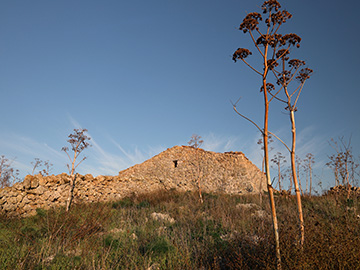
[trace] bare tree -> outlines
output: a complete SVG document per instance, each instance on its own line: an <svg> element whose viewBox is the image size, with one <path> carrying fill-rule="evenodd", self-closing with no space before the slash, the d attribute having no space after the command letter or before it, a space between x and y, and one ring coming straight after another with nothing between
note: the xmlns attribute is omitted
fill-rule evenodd
<svg viewBox="0 0 360 270"><path fill-rule="evenodd" d="M270 146L274 141L271 135L268 135L268 151L269 155L270 153L274 148L271 146ZM263 153L264 151L263 134L261 131L261 137L257 142L257 144L261 146L261 149ZM266 156L262 155L262 165L261 170L264 174L265 161L265 157ZM259 194L259 201L261 205L262 203L262 197L263 195L261 191ZM263 182L261 180L260 183L259 189L260 191L262 190L262 186Z"/></svg>
<svg viewBox="0 0 360 270"><path fill-rule="evenodd" d="M272 71L277 80L280 90L283 89L286 98L282 99L277 96L272 95L271 91L275 90L274 85L269 84L268 92L271 95L281 102L285 103L286 107L285 109L289 111L291 126L292 142L290 151L290 158L293 178L298 208L300 224L300 232L301 238L300 240L301 246L304 242L304 223L303 219L301 197L300 190L297 178L295 157L296 155L295 148L296 150L296 134L295 113L297 110L296 106L301 92L306 80L310 78L310 76L313 71L311 69L307 68L300 69L306 62L296 59L289 60L290 49L289 48L282 49L277 52L276 57L281 60L280 71L276 70L277 63L272 66ZM288 42L299 45L301 38L294 34L289 34ZM292 83L294 79L297 79L299 83L291 92L289 89L290 83Z"/></svg>
<svg viewBox="0 0 360 270"><path fill-rule="evenodd" d="M68 199L66 207L66 211L69 211L73 198L73 193L75 185L76 179L76 175L74 175L76 169L86 158L87 157L83 157L81 161L76 164L78 158L82 151L91 146L92 145L88 142L91 138L86 135L87 129L74 129L74 133L69 135L68 138L70 138L66 141L71 145L71 150L74 154L72 159L69 153L69 148L67 147L63 147L62 149L67 155L70 161L70 164L67 164L69 171L71 179L70 184L70 190Z"/></svg>
<svg viewBox="0 0 360 270"><path fill-rule="evenodd" d="M47 177L50 173L52 169L53 164L49 162L51 161L48 160L43 162L43 167L44 167L42 171L41 172L41 173L44 177L46 175Z"/></svg>
<svg viewBox="0 0 360 270"><path fill-rule="evenodd" d="M304 169L306 173L306 193L308 193L310 197L311 196L312 188L313 169L313 165L315 162L314 155L310 153L308 153L307 155L306 153L306 157L304 160ZM308 187L308 182L309 184L309 190ZM309 183L308 181L309 178Z"/></svg>
<svg viewBox="0 0 360 270"><path fill-rule="evenodd" d="M12 162L3 155L1 156L0 157L0 188L2 188L10 186L18 180L19 170L13 168L12 166Z"/></svg>
<svg viewBox="0 0 360 270"><path fill-rule="evenodd" d="M271 135L269 135L268 138L268 144L269 146L268 149L269 154L274 148L270 146L274 141ZM257 142L257 144L261 146L261 150L264 151L263 139L263 135L261 133L261 137ZM265 160L264 156L262 156L262 172L264 172L264 168Z"/></svg>
<svg viewBox="0 0 360 270"><path fill-rule="evenodd" d="M289 41L288 35L283 36L278 33L280 26L288 20L292 15L286 11L280 11L281 5L275 0L271 0L269 1L265 1L261 7L264 14L268 14L265 20L265 29L261 30L259 27L259 21L263 20L262 15L256 12L250 13L245 17L239 28L241 30L245 33L249 33L251 39L262 58L262 62L261 66L256 68L245 60L248 56L253 55L251 51L245 48L238 48L233 55L233 61L241 60L258 75L260 76L262 82L261 91L263 93L264 103L264 119L263 128L261 128L253 121L249 118L238 112L236 107L237 103L233 104L234 110L241 116L256 126L263 136L265 172L266 176L272 215L276 247L277 268L281 270L281 261L278 226L275 203L270 173L268 143L269 129L268 131L269 110L269 106L274 97L269 97L268 85L268 75L277 59L274 59L277 50L282 46L287 44L292 45Z"/></svg>
<svg viewBox="0 0 360 270"><path fill-rule="evenodd" d="M300 225L300 240L301 246L304 242L304 225L300 190L297 178L295 157L296 155L295 151L296 147L296 135L295 112L298 110L296 106L303 87L307 79L309 79L313 71L308 68L299 69L305 65L304 61L297 59L290 59L290 47L296 45L298 48L301 38L295 34L288 34L281 37L278 41L274 41L280 43L279 49L273 53L273 58L269 60L270 65L270 69L276 79L277 89L274 84L268 83L267 91L271 97L287 105L285 109L289 111L292 139L291 148L286 146L290 153L290 157L292 172L292 176L295 188ZM283 16L291 19L291 14L284 12ZM285 97L281 99L278 94L283 90ZM293 87L292 87L295 80L299 83Z"/></svg>
<svg viewBox="0 0 360 270"><path fill-rule="evenodd" d="M49 175L53 165L49 160L45 161L42 161L42 160L38 158L34 158L34 161L30 163L33 165L32 175L34 175L36 169L39 168L43 167L44 168L36 172L39 173L43 176L45 176Z"/></svg>
<svg viewBox="0 0 360 270"><path fill-rule="evenodd" d="M34 175L36 168L40 167L42 164L42 160L41 160L38 158L34 158L35 161L31 162L32 166L33 164L33 169L31 174Z"/></svg>
<svg viewBox="0 0 360 270"><path fill-rule="evenodd" d="M286 163L285 155L284 157L281 152L277 152L273 157L271 160L271 162L272 162L276 165L277 169L278 175L279 191L281 192L282 191L281 182L283 178L283 177L281 173L281 167L283 163Z"/></svg>
<svg viewBox="0 0 360 270"><path fill-rule="evenodd" d="M290 118L292 125L292 147L291 149L284 144L290 152L293 178L297 199L300 224L300 243L304 243L304 229L299 186L296 178L295 161L295 156L296 134L294 113L296 110L296 104L304 84L311 74L312 70L307 68L298 69L306 63L296 59L289 60L290 49L293 47L299 47L300 37L292 33L283 35L279 33L279 28L293 16L287 10L281 10L281 6L277 0L270 0L264 2L261 8L266 15L264 28L260 30L259 22L263 20L262 15L256 12L250 13L244 19L239 29L249 34L254 44L262 59L260 67L256 67L245 59L253 53L245 48L238 48L233 55L233 61L241 60L257 74L261 77L262 85L259 91L263 93L264 101L264 123L262 128L249 118L239 113L236 107L237 103L233 104L234 110L241 116L252 123L261 131L263 135L265 166L265 171L268 184L268 188L273 220L276 248L277 266L281 269L281 261L279 241L277 220L269 167L268 137L270 133L282 142L277 136L268 130L269 108L270 102L276 99L287 104L286 108L290 113ZM288 90L289 84L294 78L301 82L299 86L295 88L292 92ZM274 75L273 80L279 85L278 89L270 82L268 76L270 72ZM281 99L277 96L282 90L287 98ZM281 70L276 70L279 65ZM294 96L295 101L291 100Z"/></svg>
<svg viewBox="0 0 360 270"><path fill-rule="evenodd" d="M199 197L200 202L203 203L202 191L201 184L201 162L202 160L201 155L202 153L200 147L203 143L203 141L199 135L195 134L194 133L191 137L190 141L188 143L189 146L195 149L195 163L196 171L196 182L198 187Z"/></svg>
<svg viewBox="0 0 360 270"><path fill-rule="evenodd" d="M78 158L82 151L92 145L87 141L91 139L91 138L86 135L87 129L74 129L74 133L69 135L68 138L70 138L66 141L69 142L71 146L71 151L75 152L74 153L73 158L71 158L69 152L69 148L67 147L63 147L62 149L67 155L71 163L67 165L70 175L74 175L75 170L86 158L85 156L81 161L76 164L76 162Z"/></svg>
<svg viewBox="0 0 360 270"><path fill-rule="evenodd" d="M295 159L296 167L296 172L298 179L299 187L301 194L302 195L303 195L303 191L301 181L300 172L302 171L300 171L303 161L300 157L296 155ZM291 181L292 179L292 173L291 175Z"/></svg>
<svg viewBox="0 0 360 270"><path fill-rule="evenodd" d="M326 165L332 169L334 173L335 179L335 185L340 185L340 179L341 177L342 184L348 187L348 194L347 196L349 199L351 187L351 181L354 185L355 179L356 169L360 166L355 160L352 152L351 141L351 137L346 143L343 137L339 137L337 141L332 138L328 144L334 149L336 153L329 156L330 161Z"/></svg>
<svg viewBox="0 0 360 270"><path fill-rule="evenodd" d="M353 162L351 163L350 174L350 179L352 179L353 186L359 186L359 179L356 179L355 176L360 176L360 170L359 172L360 163L359 165L360 155L359 158L355 160L354 156L353 158Z"/></svg>

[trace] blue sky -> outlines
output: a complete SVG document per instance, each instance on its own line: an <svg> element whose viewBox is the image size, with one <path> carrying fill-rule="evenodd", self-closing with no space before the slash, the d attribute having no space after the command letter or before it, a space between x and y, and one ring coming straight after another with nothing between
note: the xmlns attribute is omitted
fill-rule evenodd
<svg viewBox="0 0 360 270"><path fill-rule="evenodd" d="M243 151L256 165L260 166L261 153L256 142L261 135L252 125L235 114L230 102L242 97L238 109L261 125L263 118L263 100L259 90L260 81L257 75L240 62L234 63L231 59L233 53L239 46L254 50L249 37L237 29L247 13L258 10L263 1L167 0L144 1L95 0L59 1L37 0L2 0L0 4L0 76L1 107L0 153L13 160L14 167L18 168L22 177L32 171L31 164L35 157L53 163L53 174L66 172L67 156L60 149L66 145L67 136L76 128L88 128L94 146L83 153L89 158L77 168L80 173L104 174L115 175L121 170L145 160L174 145L186 145L193 133L203 136L205 149L215 151ZM327 141L338 136L352 137L353 152L358 156L360 152L360 127L358 118L360 114L358 77L360 57L358 51L360 22L357 18L360 1L314 1L280 1L293 17L283 28L282 33L294 32L302 37L301 47L293 52L293 57L305 60L314 73L302 92L296 115L298 138L298 154L314 153L316 160L316 173L326 187L334 184L331 175L325 164L332 151ZM271 130L289 142L289 120L281 105L274 105L271 110ZM276 150L285 153L285 149L275 142Z"/></svg>

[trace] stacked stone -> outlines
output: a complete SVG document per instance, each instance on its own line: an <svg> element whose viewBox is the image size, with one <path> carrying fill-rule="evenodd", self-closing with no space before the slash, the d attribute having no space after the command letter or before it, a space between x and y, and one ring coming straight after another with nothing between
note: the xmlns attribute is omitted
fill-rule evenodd
<svg viewBox="0 0 360 270"><path fill-rule="evenodd" d="M74 203L84 202L85 203L111 201L118 200L130 195L155 191L161 189L175 189L180 191L197 190L199 181L203 192L222 192L230 194L249 194L263 192L266 188L265 175L240 152L217 153L185 146L175 146L144 162L120 172L118 176L107 176L77 175L74 193ZM22 183L17 183L10 187L0 189L0 212L9 216L27 216L36 213L36 208L48 209L52 207L65 206L70 191L70 176L64 173L56 176L27 175Z"/></svg>
<svg viewBox="0 0 360 270"><path fill-rule="evenodd" d="M266 190L266 180L264 174L252 163L248 160L242 152L235 152L217 153L194 148L187 146L175 146L144 162L119 173L119 178L124 180L133 181L149 181L155 183L159 183L164 189L175 189L184 191L196 189L198 180L204 192L224 192L230 194L243 194L258 193Z"/></svg>
<svg viewBox="0 0 360 270"><path fill-rule="evenodd" d="M331 187L330 190L326 193L329 195L336 195L347 196L349 188L345 185L337 185L339 186ZM353 196L360 197L360 187L356 187L350 186L350 196Z"/></svg>

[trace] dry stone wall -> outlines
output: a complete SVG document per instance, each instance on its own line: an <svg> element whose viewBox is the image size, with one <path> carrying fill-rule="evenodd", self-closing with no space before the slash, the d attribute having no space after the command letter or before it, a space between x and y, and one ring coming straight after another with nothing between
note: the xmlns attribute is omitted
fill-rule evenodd
<svg viewBox="0 0 360 270"><path fill-rule="evenodd" d="M360 197L360 187L350 186L350 189L348 186L344 185L337 185L339 186L331 187L330 190L325 194L330 195L334 195L347 196L348 194L353 197Z"/></svg>
<svg viewBox="0 0 360 270"><path fill-rule="evenodd" d="M199 181L204 192L222 192L232 194L241 194L258 193L266 189L266 181L263 173L240 152L216 153L185 146L175 146L144 162L119 172L118 176L107 176L77 175L74 193L74 203L84 202L115 201L130 195L148 192L163 189L176 189L180 191L195 190ZM68 197L70 186L70 176L64 173L56 176L27 175L22 183L17 183L10 187L0 189L0 212L9 216L25 216L35 214L37 208L48 209L52 207L64 206Z"/></svg>
<svg viewBox="0 0 360 270"><path fill-rule="evenodd" d="M238 194L257 193L266 190L266 180L264 175L253 163L248 160L242 152L235 152L217 153L194 148L187 146L176 146L146 161L143 163L132 167L119 173L119 178L123 180L142 182L148 181L160 184L163 188L168 189L174 188L180 190L191 190L195 188L199 178L203 191L208 192L223 192L233 194Z"/></svg>

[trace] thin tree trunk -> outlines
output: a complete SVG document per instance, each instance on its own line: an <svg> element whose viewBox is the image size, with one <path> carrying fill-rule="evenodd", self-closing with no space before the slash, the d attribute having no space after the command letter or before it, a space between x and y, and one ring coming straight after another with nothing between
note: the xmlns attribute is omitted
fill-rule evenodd
<svg viewBox="0 0 360 270"><path fill-rule="evenodd" d="M338 172L337 164L335 164L335 169L334 173L335 177L335 186L338 186L339 185Z"/></svg>
<svg viewBox="0 0 360 270"><path fill-rule="evenodd" d="M198 185L199 193L199 198L201 205L203 203L203 199L201 190L200 181L199 183L199 187Z"/></svg>
<svg viewBox="0 0 360 270"><path fill-rule="evenodd" d="M203 202L203 200L201 186L201 180L200 169L202 157L200 156L199 158L200 153L199 152L199 148L196 148L196 157L198 165L197 168L197 179L198 177L197 181L198 185L199 198L201 205Z"/></svg>
<svg viewBox="0 0 360 270"><path fill-rule="evenodd" d="M267 182L267 185L272 216L273 225L275 241L276 248L277 270L281 270L281 258L280 249L279 234L278 223L277 219L275 202L273 189L271 181L270 173L268 145L268 118L269 106L267 94L266 76L267 70L267 62L265 61L265 67L263 79L263 89L265 106L264 121L263 139L264 143L264 152L265 170ZM267 55L267 46L265 52L265 59Z"/></svg>
<svg viewBox="0 0 360 270"><path fill-rule="evenodd" d="M300 224L299 223L300 229L300 245L303 246L304 242L304 224L302 208L301 197L299 186L297 178L295 162L295 158L296 138L296 132L295 121L294 112L292 109L290 112L290 117L292 128L292 140L291 159L291 163L293 179L295 188L296 198L298 209L299 220Z"/></svg>
<svg viewBox="0 0 360 270"><path fill-rule="evenodd" d="M200 203L203 203L203 199L202 195L201 184L200 171L198 171L198 187L199 197Z"/></svg>
<svg viewBox="0 0 360 270"><path fill-rule="evenodd" d="M74 153L74 157L72 163L70 174L72 176L74 175L75 169L75 164L77 157L77 152L75 149Z"/></svg>
<svg viewBox="0 0 360 270"><path fill-rule="evenodd" d="M263 157L262 162L262 168L261 172L264 173L264 169L265 157ZM260 192L259 196L260 202L260 206L262 203L262 192ZM262 191L262 181L260 181L260 191Z"/></svg>
<svg viewBox="0 0 360 270"><path fill-rule="evenodd" d="M292 191L292 182L293 184L291 173L290 176L289 182L290 182L289 189L290 195Z"/></svg>
<svg viewBox="0 0 360 270"><path fill-rule="evenodd" d="M279 162L278 165L278 174L279 188L279 189L280 194L282 190L281 185L281 175L280 164L280 160L277 162Z"/></svg>
<svg viewBox="0 0 360 270"><path fill-rule="evenodd" d="M305 195L303 193L302 187L301 180L302 179L298 176L300 176L300 164L297 164L297 173L299 188L300 188L301 196ZM293 177L290 178L293 179Z"/></svg>
<svg viewBox="0 0 360 270"><path fill-rule="evenodd" d="M310 183L309 194L311 197L312 187L312 173L311 162L311 158L309 161L309 173Z"/></svg>
<svg viewBox="0 0 360 270"><path fill-rule="evenodd" d="M346 173L346 181L348 189L347 190L347 199L351 198L350 197L351 189L349 179L348 164L348 158L347 156L345 161Z"/></svg>
<svg viewBox="0 0 360 270"><path fill-rule="evenodd" d="M71 175L70 185L69 196L67 202L66 209L67 213L70 209L73 199L74 195L72 194L74 194L74 190L76 181L77 174L73 175Z"/></svg>
<svg viewBox="0 0 360 270"><path fill-rule="evenodd" d="M259 189L259 204L261 207L262 203L263 189L263 182L264 181L260 180Z"/></svg>
<svg viewBox="0 0 360 270"><path fill-rule="evenodd" d="M280 249L279 236L278 223L277 219L275 202L274 195L274 191L271 183L270 172L268 157L267 153L266 152L268 148L267 139L267 135L265 131L264 133L264 146L265 166L265 170L267 182L267 187L269 195L269 199L271 210L273 224L275 240L276 248L277 268L279 270L281 269L281 258Z"/></svg>

